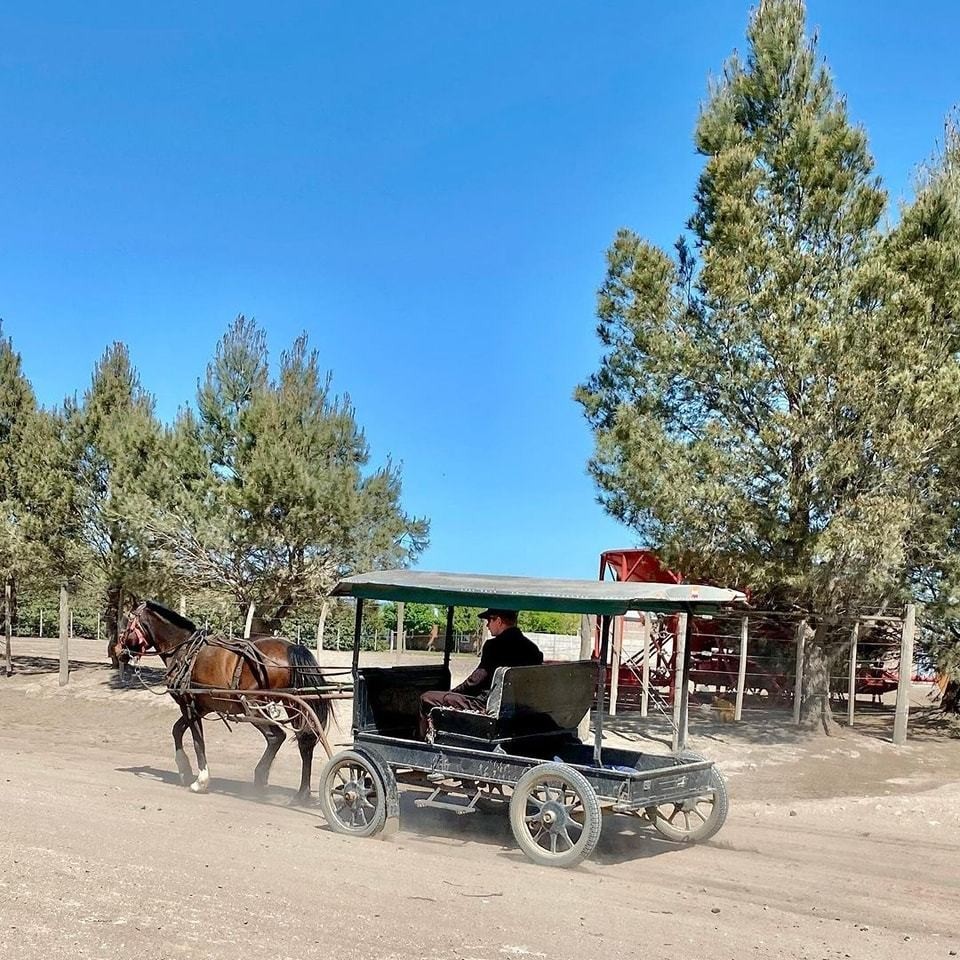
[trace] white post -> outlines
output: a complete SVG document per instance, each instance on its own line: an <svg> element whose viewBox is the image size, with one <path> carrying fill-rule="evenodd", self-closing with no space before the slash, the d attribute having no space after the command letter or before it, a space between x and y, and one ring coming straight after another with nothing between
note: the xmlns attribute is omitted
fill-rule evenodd
<svg viewBox="0 0 960 960"><path fill-rule="evenodd" d="M745 690L749 624L749 617L743 617L741 622L738 680L735 710L735 721L739 722L742 718L742 710Z"/></svg>
<svg viewBox="0 0 960 960"><path fill-rule="evenodd" d="M859 625L859 621L856 621L853 627L851 641L849 670L848 675L848 725L852 727L854 723L856 688L856 671L858 651Z"/></svg>
<svg viewBox="0 0 960 960"><path fill-rule="evenodd" d="M181 616L186 617L186 596L181 593L179 601L179 612Z"/></svg>
<svg viewBox="0 0 960 960"><path fill-rule="evenodd" d="M900 667L894 723L893 743L897 745L906 744L910 694L912 687L913 655L915 632L916 609L913 604L908 604L905 609L901 641Z"/></svg>
<svg viewBox="0 0 960 960"><path fill-rule="evenodd" d="M98 641L102 640L101 639L101 615L98 609L97 616L97 623L96 636Z"/></svg>
<svg viewBox="0 0 960 960"><path fill-rule="evenodd" d="M623 616L613 616L613 633L611 649L611 671L608 716L616 716L618 695L619 675L622 656L622 648L624 621Z"/></svg>
<svg viewBox="0 0 960 960"><path fill-rule="evenodd" d="M396 603L397 623L397 640L396 647L397 653L404 652L406 648L405 639L404 624L405 604L401 602Z"/></svg>
<svg viewBox="0 0 960 960"><path fill-rule="evenodd" d="M651 616L650 612L644 612L641 630L643 647L642 683L641 700L641 718L648 717L651 663L650 662L651 648Z"/></svg>
<svg viewBox="0 0 960 960"><path fill-rule="evenodd" d="M323 649L326 621L329 611L329 602L325 599L322 605L317 627L317 648L318 652Z"/></svg>
<svg viewBox="0 0 960 960"><path fill-rule="evenodd" d="M799 726L802 702L802 685L804 666L804 651L807 629L806 620L802 620L798 626L796 636L797 652L793 718L793 723Z"/></svg>
<svg viewBox="0 0 960 960"><path fill-rule="evenodd" d="M39 637L42 638L43 636L43 610L41 607L40 611L39 626Z"/></svg>
<svg viewBox="0 0 960 960"><path fill-rule="evenodd" d="M245 622L243 635L244 639L250 639L252 628L252 623L255 611L255 604L252 600L249 604Z"/></svg>
<svg viewBox="0 0 960 960"><path fill-rule="evenodd" d="M686 647L687 613L682 613L677 616L677 624L675 642L674 675L673 734L672 750L675 754L681 749L681 745L686 739L686 730L681 731L681 722L686 719L682 714L682 707L685 699L684 692L682 688L685 684L684 665Z"/></svg>
<svg viewBox="0 0 960 960"><path fill-rule="evenodd" d="M69 608L69 597L66 585L61 583L59 601L59 625L60 645L59 686L67 685L69 678L69 639L72 634L73 615Z"/></svg>
<svg viewBox="0 0 960 960"><path fill-rule="evenodd" d="M580 660L589 660L592 656L596 631L596 617L591 615L581 615L579 635L580 639ZM586 743L589 737L590 725L590 711L589 706L578 727L578 735L581 741Z"/></svg>

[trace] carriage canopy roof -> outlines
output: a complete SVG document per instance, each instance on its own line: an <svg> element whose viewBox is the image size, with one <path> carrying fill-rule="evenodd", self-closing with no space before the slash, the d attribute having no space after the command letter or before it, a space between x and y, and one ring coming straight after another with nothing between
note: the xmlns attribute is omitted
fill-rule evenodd
<svg viewBox="0 0 960 960"><path fill-rule="evenodd" d="M702 585L555 579L418 571L395 569L360 574L343 579L332 592L334 596L406 602L431 603L446 606L488 606L505 609L616 615L621 615L631 610L670 612L691 608L704 614L730 604L746 602L745 595L738 591Z"/></svg>

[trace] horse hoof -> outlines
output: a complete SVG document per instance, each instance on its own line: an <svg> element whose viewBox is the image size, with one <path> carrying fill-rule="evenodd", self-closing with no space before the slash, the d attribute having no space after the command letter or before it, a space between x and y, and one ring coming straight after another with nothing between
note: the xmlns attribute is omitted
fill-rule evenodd
<svg viewBox="0 0 960 960"><path fill-rule="evenodd" d="M209 774L207 770L203 768L199 773L195 782L190 785L190 790L195 793L200 794L204 794L208 791L209 785Z"/></svg>
<svg viewBox="0 0 960 960"><path fill-rule="evenodd" d="M289 804L291 806L304 806L308 804L310 800L310 795L308 791L307 793L297 793L290 799Z"/></svg>

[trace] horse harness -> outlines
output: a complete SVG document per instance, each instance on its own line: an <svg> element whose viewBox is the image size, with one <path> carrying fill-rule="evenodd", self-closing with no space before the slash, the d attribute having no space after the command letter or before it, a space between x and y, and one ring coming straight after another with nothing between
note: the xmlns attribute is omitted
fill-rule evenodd
<svg viewBox="0 0 960 960"><path fill-rule="evenodd" d="M197 630L166 653L165 659L167 668L165 680L168 692L184 694L191 688L204 685L194 683L192 676L197 658L204 646L218 647L235 654L237 658L229 689L238 690L244 664L248 664L258 685L265 688L269 687L266 661L264 655L254 642L248 639L231 639L208 635L202 630ZM150 624L136 615L128 627L140 642L144 650L150 647L160 651Z"/></svg>
<svg viewBox="0 0 960 960"><path fill-rule="evenodd" d="M184 693L189 689L204 685L193 681L192 676L197 658L204 646L209 646L224 649L236 655L237 659L229 689L234 690L239 689L239 684L244 664L249 665L258 686L268 688L267 664L263 654L253 641L246 639L229 639L217 636L208 636L202 631L197 631L173 649L167 665L166 684L170 691L176 693Z"/></svg>

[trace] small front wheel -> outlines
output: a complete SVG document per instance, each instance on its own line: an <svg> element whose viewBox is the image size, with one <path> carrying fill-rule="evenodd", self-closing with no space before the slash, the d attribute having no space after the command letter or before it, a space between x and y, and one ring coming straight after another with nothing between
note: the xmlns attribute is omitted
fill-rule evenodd
<svg viewBox="0 0 960 960"><path fill-rule="evenodd" d="M380 775L370 760L358 752L347 750L336 755L327 762L320 776L319 799L321 809L331 829L338 833L364 837L373 836L383 829L386 817L385 789Z"/></svg>
<svg viewBox="0 0 960 960"><path fill-rule="evenodd" d="M532 767L518 781L511 797L509 810L512 832L527 858L542 865L568 867L578 864L593 851L598 841L602 824L600 806L594 789L581 773L562 763L548 762Z"/></svg>
<svg viewBox="0 0 960 960"><path fill-rule="evenodd" d="M710 782L705 792L697 796L680 801L648 807L646 813L656 829L663 837L678 843L692 843L705 840L715 835L724 824L728 813L728 798L725 777L715 766L710 769ZM695 754L685 754L684 760L704 760L702 756Z"/></svg>

